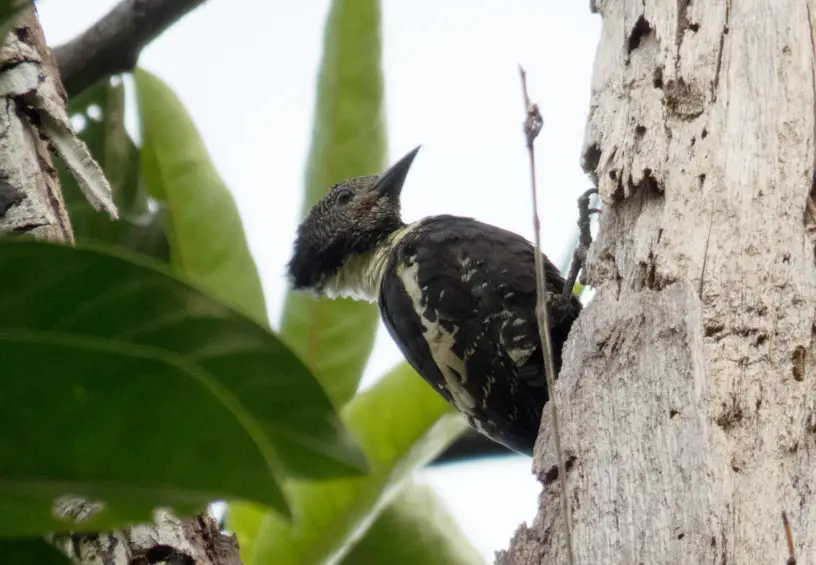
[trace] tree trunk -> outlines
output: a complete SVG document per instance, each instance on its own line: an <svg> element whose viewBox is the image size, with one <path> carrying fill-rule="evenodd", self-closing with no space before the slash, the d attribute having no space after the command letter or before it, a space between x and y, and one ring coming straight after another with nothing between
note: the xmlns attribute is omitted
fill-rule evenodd
<svg viewBox="0 0 816 565"><path fill-rule="evenodd" d="M73 243L73 234L61 192L57 171L53 165L47 142L39 131L37 119L26 103L24 95L19 95L9 75L16 67L29 63L39 66L41 81L39 86L47 96L64 107L67 99L34 10L30 10L4 40L0 49L0 99L3 109L0 113L0 233L25 233L41 239Z"/></svg>
<svg viewBox="0 0 816 565"><path fill-rule="evenodd" d="M598 238L590 252L589 280L597 293L572 330L556 390L568 467L568 484L576 562L581 564L784 563L788 555L780 512L786 511L791 521L799 563L816 560L816 401L813 371L816 299L813 197L816 166L816 56L813 49L816 0L681 0L676 2L600 0L593 6L603 17L603 30L597 53L583 167L597 179L604 204ZM534 467L545 486L533 526L522 526L497 564L567 563L549 410L545 410Z"/></svg>
<svg viewBox="0 0 816 565"><path fill-rule="evenodd" d="M0 120L0 233L24 233L38 238L73 244L73 234L61 191L57 173L52 161L46 132L41 126L43 117L28 103L36 96L48 100L64 111L67 99L50 50L46 44L35 12L32 8L19 22L3 41L0 57ZM214 520L206 513L194 519L179 520L164 512L157 512L156 524L134 527L98 535L64 535L53 537L52 542L76 562L91 565L147 565L160 562L203 565L236 565L241 563L235 538L221 534ZM29 76L17 71L31 64L36 66L38 81L34 93L21 85L20 77Z"/></svg>

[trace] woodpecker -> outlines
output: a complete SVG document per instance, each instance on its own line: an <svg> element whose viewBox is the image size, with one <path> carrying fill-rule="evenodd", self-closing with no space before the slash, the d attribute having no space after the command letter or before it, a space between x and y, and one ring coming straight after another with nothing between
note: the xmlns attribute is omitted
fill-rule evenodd
<svg viewBox="0 0 816 565"><path fill-rule="evenodd" d="M288 270L293 288L333 298L346 297L378 303L381 319L407 361L432 387L466 417L470 425L494 441L521 454L532 455L548 391L535 309L537 300L533 244L515 233L468 218L449 215L431 216L406 225L401 218L400 199L402 188L419 146L380 175L355 177L332 186L299 226ZM582 305L572 294L550 314L556 373L561 367L561 349ZM548 292L559 297L566 285L557 268L544 256Z"/></svg>

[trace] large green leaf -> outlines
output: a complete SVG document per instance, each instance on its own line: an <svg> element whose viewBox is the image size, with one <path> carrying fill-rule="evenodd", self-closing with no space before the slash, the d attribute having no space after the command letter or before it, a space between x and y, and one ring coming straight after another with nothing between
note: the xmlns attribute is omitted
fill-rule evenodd
<svg viewBox="0 0 816 565"><path fill-rule="evenodd" d="M277 481L283 471L310 478L357 475L365 463L322 389L304 365L268 330L165 273L163 269L135 255L123 256L41 242L17 240L0 243L0 356L3 360L0 397L0 537L70 529L103 530L130 520L147 519L155 506L172 506L189 512L216 498L255 500L283 512L287 509ZM78 496L105 503L104 511L82 522L60 520L53 512L54 502L65 496Z"/></svg>
<svg viewBox="0 0 816 565"><path fill-rule="evenodd" d="M137 69L134 74L137 89L142 136L141 161L142 178L152 196L165 204L170 212L165 218L166 232L170 243L172 263L177 272L187 279L209 290L213 295L264 324L268 323L265 300L257 269L244 236L243 226L232 196L217 172L193 122L178 97L161 79L142 69Z"/></svg>
<svg viewBox="0 0 816 565"><path fill-rule="evenodd" d="M151 208L148 203L149 198L140 181L139 165L140 153L125 129L125 91L122 81L107 78L72 99L69 106L70 115L83 123L78 135L88 146L92 154L103 170L112 188L113 196L121 218L114 222L106 215L96 211L82 193L72 173L57 159L63 193L70 216L75 237L79 240L93 240L124 247L163 261L169 261L169 246L164 233L164 208L161 204Z"/></svg>
<svg viewBox="0 0 816 565"><path fill-rule="evenodd" d="M304 215L327 191L330 186L349 177L380 172L385 167L386 141L384 121L384 91L381 64L381 17L379 0L334 0L325 27L323 58L320 68L313 134L306 175L306 194L303 211ZM281 336L304 360L326 389L336 406L342 406L354 395L373 345L377 321L377 310L373 304L343 300L318 299L291 292L286 297Z"/></svg>
<svg viewBox="0 0 816 565"><path fill-rule="evenodd" d="M420 564L425 565L484 565L484 559L466 538L438 495L430 487L410 484L401 490L399 496L384 510L362 538L342 561L342 565Z"/></svg>
<svg viewBox="0 0 816 565"><path fill-rule="evenodd" d="M227 516L227 526L238 534L246 565L316 565L341 557L355 539L397 492L404 479L436 456L465 428L464 420L407 365L402 364L368 390L355 397L343 410L343 419L362 444L372 470L369 477L318 482L298 482L286 489L298 524L294 527L273 513L265 513L256 506L245 504L231 504Z"/></svg>
<svg viewBox="0 0 816 565"><path fill-rule="evenodd" d="M29 539L0 539L0 555L4 564L15 565L71 565L71 561L57 549L49 544L42 538L33 538Z"/></svg>

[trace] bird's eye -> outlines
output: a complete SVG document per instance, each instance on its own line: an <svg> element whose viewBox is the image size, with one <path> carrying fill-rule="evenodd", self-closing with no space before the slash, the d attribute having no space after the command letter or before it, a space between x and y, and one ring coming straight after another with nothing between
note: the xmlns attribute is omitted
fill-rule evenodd
<svg viewBox="0 0 816 565"><path fill-rule="evenodd" d="M339 193L337 197L336 202L337 206L341 207L346 205L353 199L353 194L350 190L346 190Z"/></svg>

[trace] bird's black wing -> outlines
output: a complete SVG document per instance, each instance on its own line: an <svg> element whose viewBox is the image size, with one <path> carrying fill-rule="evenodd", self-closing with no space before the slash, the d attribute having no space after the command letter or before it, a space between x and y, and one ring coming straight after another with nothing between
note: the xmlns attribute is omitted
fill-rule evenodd
<svg viewBox="0 0 816 565"><path fill-rule="evenodd" d="M380 289L380 311L386 327L408 361L434 388L468 417L472 425L493 439L518 452L531 454L538 430L542 408L548 397L537 323L535 317L536 291L533 246L517 234L467 218L439 216L423 220L398 243L392 251ZM576 298L560 323L552 328L557 371L560 366L561 348L571 325L582 308ZM560 294L564 280L554 265L545 260L549 289Z"/></svg>

